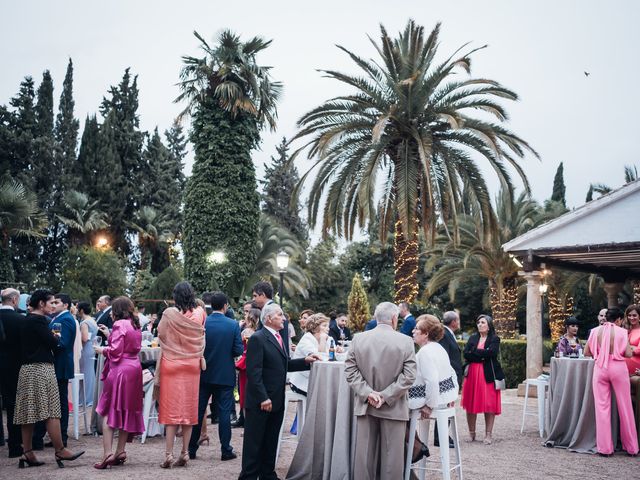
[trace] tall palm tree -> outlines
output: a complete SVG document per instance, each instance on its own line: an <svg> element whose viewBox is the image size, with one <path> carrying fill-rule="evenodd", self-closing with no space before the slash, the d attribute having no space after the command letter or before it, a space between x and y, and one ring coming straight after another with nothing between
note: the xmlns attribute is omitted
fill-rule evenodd
<svg viewBox="0 0 640 480"><path fill-rule="evenodd" d="M183 242L186 277L190 279L196 289L202 291L213 287L212 281L232 297L237 297L239 293L237 289L253 270L256 258L256 243L259 227L259 198L251 152L259 144L261 130L267 125L274 130L277 116L276 105L282 86L270 79L270 68L257 63L257 55L272 43L256 37L244 42L233 32L226 30L220 34L216 46L210 46L197 32L193 32L201 44L204 56L200 57L184 56L179 85L181 93L175 101L187 103L181 117L192 116L190 136L195 153L193 170L185 191ZM216 251L224 251L229 261L220 263L207 262L208 255Z"/></svg>
<svg viewBox="0 0 640 480"><path fill-rule="evenodd" d="M150 267L151 273L158 274L169 265L169 248L168 243L173 240L173 236L169 230L169 224L157 210L151 207L142 207L135 215L133 221L124 223L130 228L138 233L138 243L141 253L140 268L144 270Z"/></svg>
<svg viewBox="0 0 640 480"><path fill-rule="evenodd" d="M98 201L90 201L86 194L74 190L70 190L64 194L63 201L64 215L56 215L59 219L69 230L70 242L72 246L77 246L87 244L89 236L92 232L109 227L108 226L106 213L98 209Z"/></svg>
<svg viewBox="0 0 640 480"><path fill-rule="evenodd" d="M460 203L464 186L471 202L477 205L487 232L495 226L488 189L476 160L486 161L493 169L505 191L512 192L512 182L507 165L515 170L528 190L527 179L518 161L527 152L536 153L527 143L502 125L509 116L498 100L517 100L517 95L494 80L461 76L459 70L470 74L471 56L481 48L467 49L464 45L443 61L436 60L440 24L425 38L423 27L409 21L404 31L392 39L382 25L380 43L372 42L380 58L367 60L339 46L361 70L358 76L330 70L323 71L329 77L345 84L356 91L331 99L304 115L298 122L300 129L294 139L308 138L296 154L309 146L308 155L316 158L316 164L301 178L301 185L318 166L318 173L312 185L309 202L309 219L312 226L317 223L320 203L326 199L322 216L323 233L333 230L349 239L354 233L356 222L361 226L374 217L379 186L383 185L381 203L381 239L395 226L395 300L411 301L417 295L418 232L421 227L428 242L435 238L438 219L458 225L455 205ZM474 110L484 113L482 117L472 116Z"/></svg>
<svg viewBox="0 0 640 480"><path fill-rule="evenodd" d="M4 180L0 185L0 281L10 282L14 281L14 272L11 260L10 242L12 238L20 237L35 238L42 238L46 235L43 232L47 224L46 218L39 209L36 196L31 192L27 191L21 183L13 180Z"/></svg>
<svg viewBox="0 0 640 480"><path fill-rule="evenodd" d="M510 256L501 248L503 244L549 219L551 214L541 209L538 204L523 191L514 202L508 192L502 191L496 203L497 229L490 235L486 235L478 217L462 214L459 219L460 241L456 242L442 229L433 246L428 252L429 257L425 267L429 270L439 267L427 283L426 294L430 295L441 288L448 285L450 298L454 300L456 290L465 279L476 276L487 279L489 299L497 331L504 337L513 337L517 330L516 315L518 293L517 276L518 268Z"/></svg>

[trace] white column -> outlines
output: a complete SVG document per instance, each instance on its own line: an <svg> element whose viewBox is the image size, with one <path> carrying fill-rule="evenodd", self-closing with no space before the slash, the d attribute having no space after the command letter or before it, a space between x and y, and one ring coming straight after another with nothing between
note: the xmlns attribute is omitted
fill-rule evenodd
<svg viewBox="0 0 640 480"><path fill-rule="evenodd" d="M527 342L526 353L526 378L537 378L542 372L543 362L542 353L543 349L542 326L542 305L540 287L543 276L541 272L537 271L518 273L527 280L526 319L527 332L526 335Z"/></svg>
<svg viewBox="0 0 640 480"><path fill-rule="evenodd" d="M605 282L604 287L603 287L607 295L607 300L608 308L619 307L618 297L619 293L623 290L624 284L616 282Z"/></svg>

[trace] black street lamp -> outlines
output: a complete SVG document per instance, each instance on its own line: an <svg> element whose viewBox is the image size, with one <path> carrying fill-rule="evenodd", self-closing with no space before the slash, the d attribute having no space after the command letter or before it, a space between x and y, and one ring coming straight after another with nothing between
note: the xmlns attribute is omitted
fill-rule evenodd
<svg viewBox="0 0 640 480"><path fill-rule="evenodd" d="M283 301L283 290L284 276L287 270L290 257L286 251L282 250L276 254L276 263L278 271L280 277L279 288L279 300L280 306L282 309Z"/></svg>

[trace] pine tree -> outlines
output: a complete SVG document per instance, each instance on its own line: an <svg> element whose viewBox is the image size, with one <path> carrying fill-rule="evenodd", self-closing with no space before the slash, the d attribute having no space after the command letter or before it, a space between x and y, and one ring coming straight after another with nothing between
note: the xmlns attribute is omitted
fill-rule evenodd
<svg viewBox="0 0 640 480"><path fill-rule="evenodd" d="M183 170L184 168L184 162L187 152L187 140L184 134L184 130L180 123L176 121L169 130L165 130L165 138L167 147L171 155L172 163L171 172L179 182L181 189L184 189L186 181Z"/></svg>
<svg viewBox="0 0 640 480"><path fill-rule="evenodd" d="M297 238L305 246L308 242L308 230L301 219L299 206L292 210L291 205L292 195L299 180L298 172L293 162L289 162L287 139L283 138L281 144L276 147L277 157L271 157L271 165L265 168L265 180L260 182L265 186L263 197L263 212L275 218Z"/></svg>
<svg viewBox="0 0 640 480"><path fill-rule="evenodd" d="M566 201L565 196L566 190L563 175L563 164L562 161L559 165L554 178L551 200L557 202L561 203L566 208Z"/></svg>
<svg viewBox="0 0 640 480"><path fill-rule="evenodd" d="M57 152L56 164L58 172L58 182L60 182L62 188L61 195L72 189L77 189L80 182L80 178L77 173L76 168L77 143L78 139L79 122L74 116L74 111L75 103L73 97L73 64L71 58L69 60L59 103L59 110L56 118L55 131L55 137L57 144Z"/></svg>
<svg viewBox="0 0 640 480"><path fill-rule="evenodd" d="M95 193L98 183L104 181L96 177L97 165L100 160L98 157L98 143L100 134L98 122L95 115L86 117L82 134L77 162L78 166L78 172L80 179L77 189L82 192L88 194L90 198L97 199Z"/></svg>
<svg viewBox="0 0 640 480"><path fill-rule="evenodd" d="M348 297L348 309L350 326L354 332L359 332L363 331L367 323L370 319L370 308L366 292L363 287L359 274L356 273L353 278L351 290Z"/></svg>
<svg viewBox="0 0 640 480"><path fill-rule="evenodd" d="M121 213L117 207L118 215L113 218L111 223L115 248L126 255L130 252L130 245L127 236L127 230L121 220L124 218L131 219L139 208L143 194L140 186L143 181L144 171L142 156L144 135L139 129L137 75L132 78L128 67L120 83L116 86L109 89L110 97L103 99L100 109L101 113L105 119L102 130L107 127L111 129L120 172L126 173L122 179L119 193L125 200ZM109 116L113 117L107 122Z"/></svg>

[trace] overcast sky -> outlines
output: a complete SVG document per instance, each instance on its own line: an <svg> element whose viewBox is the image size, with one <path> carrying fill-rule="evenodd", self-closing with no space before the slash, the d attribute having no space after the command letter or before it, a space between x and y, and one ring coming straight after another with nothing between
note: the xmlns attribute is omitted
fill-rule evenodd
<svg viewBox="0 0 640 480"><path fill-rule="evenodd" d="M211 41L223 28L231 28L246 39L257 34L274 42L259 58L260 63L273 66L273 78L284 82L285 92L279 107L278 132L263 134L262 150L253 154L259 176L282 136L292 136L297 118L324 100L347 91L339 83L322 77L316 69L329 68L355 73L352 63L334 46L338 43L366 58L376 55L366 36L378 37L380 22L394 35L411 17L430 31L437 21L442 21L441 57L467 42L490 46L473 57L472 76L494 78L518 93L521 101L506 105L511 116L508 127L530 142L542 157L541 162L529 156L523 163L536 199L542 201L550 196L553 176L560 161L564 162L568 204L572 207L582 205L590 182L601 182L614 187L622 184L624 164L640 165L638 150L639 72L638 61L640 2L631 0L590 0L484 1L326 0L310 2L272 0L235 2L154 0L150 1L0 1L0 69L0 103L6 104L17 91L23 76L32 75L38 84L43 70L50 69L54 80L56 105L69 56L74 60L76 114L84 125L84 116L95 112L108 87L119 82L126 66L139 76L141 129L168 128L182 106L171 103L178 93L176 84L183 54L200 55L194 29ZM490 184L496 179L485 169ZM310 163L299 162L301 172Z"/></svg>

